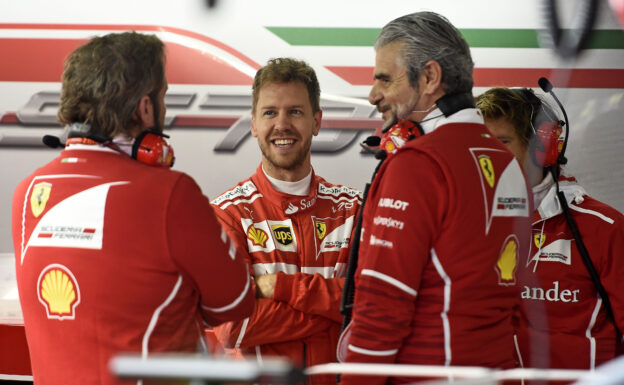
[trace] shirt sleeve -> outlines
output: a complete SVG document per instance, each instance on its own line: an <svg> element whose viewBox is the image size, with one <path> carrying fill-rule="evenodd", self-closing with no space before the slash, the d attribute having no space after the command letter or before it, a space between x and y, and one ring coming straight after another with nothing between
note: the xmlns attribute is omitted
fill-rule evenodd
<svg viewBox="0 0 624 385"><path fill-rule="evenodd" d="M340 304L345 278L325 278L318 274L313 275L301 273L289 274L277 273L274 294L274 300L286 302L296 310L310 314L322 316L338 323L342 323L343 317L340 313Z"/></svg>
<svg viewBox="0 0 624 385"><path fill-rule="evenodd" d="M251 316L242 321L227 323L214 328L215 333L221 344L227 348L247 348L259 345L284 342L289 341L300 340L328 329L332 323L329 319L318 316L310 315L296 310L285 303L259 297L256 301L255 309Z"/></svg>
<svg viewBox="0 0 624 385"><path fill-rule="evenodd" d="M180 270L185 280L192 283L198 289L203 319L209 324L214 326L223 322L242 319L251 314L255 302L248 268L243 257L229 240L217 221L207 197L202 194L201 190L194 180L183 173L172 192L167 212L166 233L172 259Z"/></svg>
<svg viewBox="0 0 624 385"><path fill-rule="evenodd" d="M393 363L403 341L411 332L411 324L423 270L430 257L434 241L441 230L448 199L447 185L443 174L436 162L425 154L409 150L395 155L377 177L364 210L363 234L355 282L356 290L350 336L347 343L347 362ZM344 375L341 384L384 384L387 378L375 376L363 377Z"/></svg>

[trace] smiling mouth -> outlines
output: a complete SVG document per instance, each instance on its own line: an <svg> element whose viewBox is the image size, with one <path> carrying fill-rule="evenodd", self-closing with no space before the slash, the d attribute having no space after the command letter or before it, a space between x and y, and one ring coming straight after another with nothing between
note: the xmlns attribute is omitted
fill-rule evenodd
<svg viewBox="0 0 624 385"><path fill-rule="evenodd" d="M279 147L284 147L289 146L295 143L295 140L293 139L276 139L272 141L273 144Z"/></svg>

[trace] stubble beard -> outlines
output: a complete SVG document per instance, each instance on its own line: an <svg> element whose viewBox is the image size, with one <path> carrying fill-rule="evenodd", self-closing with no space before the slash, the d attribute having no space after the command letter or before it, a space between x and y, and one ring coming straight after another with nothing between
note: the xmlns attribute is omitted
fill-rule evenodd
<svg viewBox="0 0 624 385"><path fill-rule="evenodd" d="M264 159L266 159L273 168L289 171L295 170L304 164L311 147L311 138L294 154L289 154L286 156L280 156L269 148L273 145L269 142L260 142L260 148Z"/></svg>

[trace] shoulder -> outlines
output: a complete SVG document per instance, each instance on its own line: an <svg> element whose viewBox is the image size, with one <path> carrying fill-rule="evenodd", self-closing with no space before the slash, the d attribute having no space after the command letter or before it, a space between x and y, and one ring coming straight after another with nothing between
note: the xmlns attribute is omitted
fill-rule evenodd
<svg viewBox="0 0 624 385"><path fill-rule="evenodd" d="M361 204L362 192L356 189L346 186L337 184L333 184L328 182L321 177L315 176L316 180L318 184L317 191L317 196L322 199L339 200L356 201Z"/></svg>
<svg viewBox="0 0 624 385"><path fill-rule="evenodd" d="M229 205L245 202L249 203L254 200L262 196L258 188L251 178L248 178L222 193L211 201L211 204L225 210Z"/></svg>
<svg viewBox="0 0 624 385"><path fill-rule="evenodd" d="M572 201L569 205L575 216L589 222L595 223L595 225L611 225L618 228L624 228L624 215L614 208L592 197L585 195L587 196L583 196L583 201L579 203Z"/></svg>

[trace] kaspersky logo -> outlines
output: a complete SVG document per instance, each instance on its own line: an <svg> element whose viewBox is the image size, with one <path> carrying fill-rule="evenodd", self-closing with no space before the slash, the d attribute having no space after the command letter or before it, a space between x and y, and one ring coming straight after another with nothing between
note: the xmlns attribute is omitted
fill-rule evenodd
<svg viewBox="0 0 624 385"><path fill-rule="evenodd" d="M194 32L176 28L157 26L109 25L76 25L0 24L0 50L12 53L12 59L0 64L0 82L11 82L11 87L21 87L30 82L47 82L52 83L33 93L12 111L4 112L0 119L0 127L5 129L0 138L0 146L26 146L41 145L40 133L34 134L22 129L33 127L60 128L56 120L56 114L59 104L63 63L68 54L96 34L133 30L156 35L166 43L167 57L167 76L171 91L166 96L167 115L165 121L165 129L174 131L178 129L226 130L212 151L235 152L240 145L250 137L251 111L251 86L255 72L261 66L233 48L211 38ZM366 100L322 94L320 99L324 115L321 127L336 134L314 138L311 151L329 153L342 150L356 143L356 139L362 131L379 131L382 124L381 119L374 118L375 110ZM175 92L176 85L183 85L191 91ZM249 91L241 91L241 86L245 86ZM195 86L198 90L194 91L189 86ZM15 134L7 129L15 129Z"/></svg>

